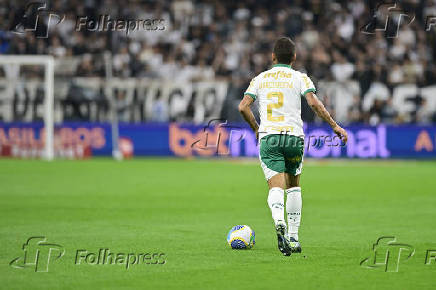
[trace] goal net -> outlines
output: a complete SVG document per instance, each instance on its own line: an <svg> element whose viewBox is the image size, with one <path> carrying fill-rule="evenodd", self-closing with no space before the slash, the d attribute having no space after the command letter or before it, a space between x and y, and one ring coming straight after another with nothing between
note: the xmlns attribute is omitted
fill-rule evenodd
<svg viewBox="0 0 436 290"><path fill-rule="evenodd" d="M48 160L53 160L55 155L54 144L54 62L53 56L37 55L0 55L0 156L33 157L38 157ZM20 130L25 123L36 124L42 122L43 126L42 130L38 130L29 132L24 129Z"/></svg>

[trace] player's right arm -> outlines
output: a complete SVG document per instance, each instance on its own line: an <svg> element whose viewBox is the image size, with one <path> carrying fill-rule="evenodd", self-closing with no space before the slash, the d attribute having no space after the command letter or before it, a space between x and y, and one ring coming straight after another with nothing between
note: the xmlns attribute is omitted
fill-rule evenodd
<svg viewBox="0 0 436 290"><path fill-rule="evenodd" d="M342 139L344 143L346 143L348 138L347 133L344 129L337 124L326 109L322 102L321 102L313 92L307 92L305 95L307 101L309 105L312 109L317 115L318 116L328 123L336 134L338 136Z"/></svg>
<svg viewBox="0 0 436 290"><path fill-rule="evenodd" d="M258 139L258 132L259 126L250 107L254 101L253 97L250 96L246 94L240 103L238 107L238 109L240 113L243 117L245 121L249 124L251 128L256 135L256 139Z"/></svg>
<svg viewBox="0 0 436 290"><path fill-rule="evenodd" d="M238 107L238 109L240 113L243 117L245 121L249 124L251 128L256 135L256 139L258 139L258 132L259 126L250 107L254 102L257 97L258 93L257 84L257 78L253 78L244 94L244 96Z"/></svg>

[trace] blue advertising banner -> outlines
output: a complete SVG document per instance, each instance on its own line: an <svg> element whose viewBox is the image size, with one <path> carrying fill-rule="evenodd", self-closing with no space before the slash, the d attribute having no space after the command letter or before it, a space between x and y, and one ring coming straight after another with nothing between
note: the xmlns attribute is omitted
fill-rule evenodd
<svg viewBox="0 0 436 290"><path fill-rule="evenodd" d="M234 124L197 125L174 123L147 123L143 124L120 124L120 149L127 156L206 156L257 157L258 151L256 139L252 131L246 125ZM349 134L349 141L345 147L335 135L330 128L325 126L305 125L305 156L316 158L436 158L436 126L391 125L367 126L352 126L346 127ZM89 153L94 156L108 156L112 155L111 132L110 124L102 123L65 123L55 127L55 150L59 156L72 156ZM42 123L0 123L0 154L16 156L35 155L43 146L44 127Z"/></svg>

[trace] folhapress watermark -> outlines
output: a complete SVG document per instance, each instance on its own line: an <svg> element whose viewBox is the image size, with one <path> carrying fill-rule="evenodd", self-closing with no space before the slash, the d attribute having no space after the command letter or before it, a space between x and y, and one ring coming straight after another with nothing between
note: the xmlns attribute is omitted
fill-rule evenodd
<svg viewBox="0 0 436 290"><path fill-rule="evenodd" d="M9 31L19 34L23 34L27 32L34 33L36 38L48 38L49 28L58 25L66 19L64 14L60 15L53 11L49 11L47 8L47 4L44 2L33 1L28 3L25 7L16 11L17 16L12 22L9 27Z"/></svg>
<svg viewBox="0 0 436 290"><path fill-rule="evenodd" d="M24 269L28 268L32 269L36 272L49 272L49 265L65 262L72 263L79 266L87 265L92 266L106 266L108 265L121 266L127 270L133 266L142 265L164 265L167 261L167 257L165 253L160 251L141 251L137 253L131 252L114 251L107 248L100 248L96 251L92 251L84 249L79 249L75 250L74 259L69 261L64 259L58 261L64 256L66 251L64 247L58 244L47 242L47 238L43 236L35 236L27 239L23 246L23 255L12 260L9 264L12 268L20 269Z"/></svg>
<svg viewBox="0 0 436 290"><path fill-rule="evenodd" d="M202 132L198 132L194 137L190 145L191 149L195 149L201 151L208 151L220 155L231 155L229 147L240 142L243 142L246 137L247 133L245 128L229 124L227 120L223 119L212 119L203 128ZM316 135L300 136L300 138L290 139L284 138L288 135L293 135L293 127L288 126L277 128L277 133L273 133L280 138L268 138L268 136L263 137L270 147L305 147L306 152L312 148L317 149L324 147L345 147L346 145L340 137L334 134L328 135ZM262 135L267 133L266 131L262 132L260 130L257 134Z"/></svg>
<svg viewBox="0 0 436 290"><path fill-rule="evenodd" d="M400 1L388 2L384 1L377 5L376 9L372 12L371 19L364 25L360 29L361 32L365 34L375 34L378 32L385 32L387 38L397 38L399 34L400 30L402 26L408 26L412 24L416 19L416 15L411 11L407 11L399 6ZM436 28L436 15L427 15L424 24L424 28L426 32L430 31L434 28Z"/></svg>
<svg viewBox="0 0 436 290"><path fill-rule="evenodd" d="M23 251L23 256L15 258L11 261L9 265L14 268L22 269L27 268L32 268L36 272L48 272L49 268L49 264L61 258L65 254L65 249L61 245L52 243L48 243L46 238L42 236L37 236L35 237L31 237L24 243L22 247Z"/></svg>
<svg viewBox="0 0 436 290"><path fill-rule="evenodd" d="M379 269L388 272L398 272L401 263L405 263L415 255L416 249L411 245L397 242L396 238L393 236L382 236L373 244L370 256L363 259L360 263L361 267L372 269ZM436 265L436 250L428 249L425 253L424 265Z"/></svg>
<svg viewBox="0 0 436 290"><path fill-rule="evenodd" d="M85 249L81 249L76 251L75 262L76 265L81 265L85 264L92 265L123 265L127 269L133 265L138 265L142 264L151 265L162 265L166 263L165 253L159 252L136 253L132 253L114 252L107 248L101 248L97 251L89 251Z"/></svg>
<svg viewBox="0 0 436 290"><path fill-rule="evenodd" d="M100 15L92 18L86 15L76 16L74 29L78 32L84 31L93 32L122 32L128 35L133 32L138 31L150 32L155 31L161 31L166 29L165 20L161 18L137 19L113 18L109 15ZM48 10L46 2L34 1L29 3L24 7L16 11L17 16L10 25L9 30L14 33L21 34L28 32L34 34L36 38L48 38L49 34L49 30L56 26L61 24L66 18L66 14L60 14L55 11Z"/></svg>
<svg viewBox="0 0 436 290"><path fill-rule="evenodd" d="M127 35L132 32L141 30L146 31L154 31L165 30L165 19L113 19L108 15L101 15L96 19L92 19L87 16L78 16L76 20L75 30L78 31L105 32L110 31L114 31L123 32Z"/></svg>
<svg viewBox="0 0 436 290"><path fill-rule="evenodd" d="M385 236L379 238L373 245L372 252L371 256L361 261L360 265L364 267L371 268L382 268L386 272L398 272L400 261L405 261L411 258L415 253L415 249L410 245L396 242L396 238L392 236Z"/></svg>

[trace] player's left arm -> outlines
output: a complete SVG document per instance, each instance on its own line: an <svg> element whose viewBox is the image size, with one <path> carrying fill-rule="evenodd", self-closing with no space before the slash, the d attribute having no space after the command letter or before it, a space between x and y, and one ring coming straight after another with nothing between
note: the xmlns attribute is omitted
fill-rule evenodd
<svg viewBox="0 0 436 290"><path fill-rule="evenodd" d="M250 96L246 94L240 103L238 107L238 109L241 114L246 122L250 125L251 129L255 132L257 140L258 138L258 132L259 126L250 107L254 101L254 99Z"/></svg>
<svg viewBox="0 0 436 290"><path fill-rule="evenodd" d="M348 135L345 129L344 129L336 123L336 122L331 116L323 104L312 91L305 94L305 97L308 104L317 115L329 124L337 136L343 140L346 145L348 139Z"/></svg>
<svg viewBox="0 0 436 290"><path fill-rule="evenodd" d="M347 142L348 136L346 130L339 126L326 109L322 102L318 99L315 93L316 89L311 79L305 74L301 74L300 92L302 96L306 98L308 104L317 115L330 125L333 130L338 137L342 139L345 144Z"/></svg>

